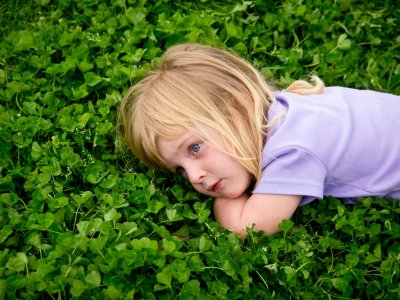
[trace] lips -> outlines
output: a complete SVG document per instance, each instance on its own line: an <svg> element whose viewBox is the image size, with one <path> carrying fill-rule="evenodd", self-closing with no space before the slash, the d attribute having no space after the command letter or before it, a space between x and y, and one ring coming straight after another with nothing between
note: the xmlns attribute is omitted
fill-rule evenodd
<svg viewBox="0 0 400 300"><path fill-rule="evenodd" d="M207 189L214 192L215 192L219 190L221 187L222 181L220 180L218 181L214 184Z"/></svg>

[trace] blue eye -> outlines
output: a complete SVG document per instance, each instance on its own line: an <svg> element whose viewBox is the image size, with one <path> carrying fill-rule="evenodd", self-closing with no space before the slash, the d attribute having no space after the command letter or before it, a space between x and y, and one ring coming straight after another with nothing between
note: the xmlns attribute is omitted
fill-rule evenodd
<svg viewBox="0 0 400 300"><path fill-rule="evenodd" d="M202 144L200 143L195 143L197 144L193 144L190 148L190 149L192 153L193 154L197 153L200 149L202 146Z"/></svg>

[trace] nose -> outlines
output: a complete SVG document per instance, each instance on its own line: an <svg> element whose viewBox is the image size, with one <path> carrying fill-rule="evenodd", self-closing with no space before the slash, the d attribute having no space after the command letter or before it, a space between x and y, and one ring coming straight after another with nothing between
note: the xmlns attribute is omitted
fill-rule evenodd
<svg viewBox="0 0 400 300"><path fill-rule="evenodd" d="M202 183L203 180L205 176L205 171L200 168L197 166L191 166L185 169L189 182L193 185Z"/></svg>

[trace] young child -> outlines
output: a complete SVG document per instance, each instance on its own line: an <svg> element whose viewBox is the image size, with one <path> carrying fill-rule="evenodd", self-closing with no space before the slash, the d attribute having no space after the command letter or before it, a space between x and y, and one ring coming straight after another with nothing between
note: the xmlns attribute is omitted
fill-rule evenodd
<svg viewBox="0 0 400 300"><path fill-rule="evenodd" d="M281 221L291 217L297 207L329 194L353 204L358 196L371 196L400 198L400 96L366 90L358 90L340 87L326 87L318 77L312 78L315 85L300 80L296 81L283 91L275 91L252 65L229 52L206 46L191 44L172 46L165 54L158 66L127 92L120 106L119 119L125 139L135 155L145 164L153 168L164 168L181 174L186 177L197 191L215 198L214 213L219 224L244 236L247 228L255 224L255 230L263 230L267 235L276 232Z"/></svg>

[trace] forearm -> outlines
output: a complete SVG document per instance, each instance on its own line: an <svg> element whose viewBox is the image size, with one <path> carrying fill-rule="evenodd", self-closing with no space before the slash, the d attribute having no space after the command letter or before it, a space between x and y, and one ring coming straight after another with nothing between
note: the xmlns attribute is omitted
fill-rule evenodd
<svg viewBox="0 0 400 300"><path fill-rule="evenodd" d="M214 201L214 213L217 220L220 225L225 228L230 229L244 237L246 236L246 228L250 227L255 224L254 230L262 230L268 235L272 234L278 231L278 226L282 220L290 218L297 207L301 199L301 196L283 195L253 195L250 197L243 195L236 199L219 198Z"/></svg>
<svg viewBox="0 0 400 300"><path fill-rule="evenodd" d="M247 200L248 200L248 195L243 195L237 199L221 198L216 198L214 202L214 215L218 223L224 228L233 230L243 236L241 232L238 229L236 224L240 223L241 215ZM246 229L244 227L244 235Z"/></svg>

